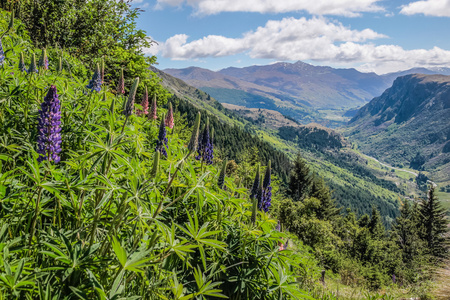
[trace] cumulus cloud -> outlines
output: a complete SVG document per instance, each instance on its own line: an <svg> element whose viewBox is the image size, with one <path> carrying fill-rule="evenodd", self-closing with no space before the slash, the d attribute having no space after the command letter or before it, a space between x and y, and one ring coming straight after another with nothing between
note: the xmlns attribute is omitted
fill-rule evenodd
<svg viewBox="0 0 450 300"><path fill-rule="evenodd" d="M423 14L429 16L450 17L450 0L426 0L424 1L420 1L412 2L406 5L402 6L400 13L406 15Z"/></svg>
<svg viewBox="0 0 450 300"><path fill-rule="evenodd" d="M217 14L223 12L247 12L270 13L283 13L297 11L306 11L311 14L316 15L336 15L352 17L358 16L363 12L372 12L383 11L382 7L375 3L381 0L316 0L314 1L306 0L227 0L157 0L156 8L161 8L165 6L176 6L187 5L193 7L196 14L205 15Z"/></svg>
<svg viewBox="0 0 450 300"><path fill-rule="evenodd" d="M166 58L174 60L187 60L214 57L230 56L243 53L253 58L283 61L309 60L347 66L358 65L360 70L382 73L419 66L427 67L434 66L450 66L450 52L439 48L406 50L396 45L374 45L373 40L387 37L370 29L358 30L353 30L337 22L332 22L323 17L305 18L296 19L291 17L276 21L272 20L253 31L245 33L239 38L230 38L218 35L211 35L192 41L188 41L189 37L185 34L177 34L149 49L147 53L154 55L159 54Z"/></svg>

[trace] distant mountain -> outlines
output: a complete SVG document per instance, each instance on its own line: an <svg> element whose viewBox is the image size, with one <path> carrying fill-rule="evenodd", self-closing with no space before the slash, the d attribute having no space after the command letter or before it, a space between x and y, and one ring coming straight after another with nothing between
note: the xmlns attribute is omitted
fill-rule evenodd
<svg viewBox="0 0 450 300"><path fill-rule="evenodd" d="M329 185L338 204L344 207L351 207L359 214L370 213L373 204L378 207L386 220L391 221L398 213L398 198L400 190L393 182L384 180L378 170L370 169L365 158L353 151L347 141L335 131L317 124L301 125L275 111L263 109L251 109L227 105L235 111L225 108L211 96L160 70L151 68L162 80L162 85L177 97L171 99L177 112L188 115L187 119L192 121L197 111L202 111L202 115L209 114L211 126L215 128L217 135L215 144L220 150L217 155L238 160L245 156L241 152L254 146L258 148L260 156L264 159L271 158L274 166L284 161L282 152L293 158L297 152L301 149L302 154L308 161L318 175L324 178ZM285 180L288 174L281 174L279 178Z"/></svg>
<svg viewBox="0 0 450 300"><path fill-rule="evenodd" d="M376 95L380 94L384 89L386 85L383 78L373 73L362 73L354 69L334 69L330 67L315 66L300 62L292 63L279 63L263 66L254 66L243 68L228 68L215 72L204 69L192 67L184 69L168 69L164 71L187 82L192 85L201 89L208 88L208 92L219 99L219 101L229 103L234 100L220 94L224 94L223 89L236 90L271 99L279 106L289 106L293 104L300 107L331 108L353 107L364 104ZM214 93L219 94L218 98Z"/></svg>
<svg viewBox="0 0 450 300"><path fill-rule="evenodd" d="M387 89L381 96L375 98L359 110L349 123L346 133L351 139L357 141L361 149L365 153L393 164L406 166L421 170L430 171L433 181L443 182L450 181L450 76L436 75L413 74L399 77L395 80L391 88Z"/></svg>
<svg viewBox="0 0 450 300"><path fill-rule="evenodd" d="M278 63L262 66L255 66L240 68L231 67L215 72L210 70L194 67L182 69L166 69L165 72L184 81L189 84L203 90L222 103L227 103L252 108L275 110L283 114L294 118L304 124L316 121L322 125L334 127L342 125L343 121L337 122L326 114L324 110L342 110L342 117L352 116L352 113L345 113L350 108L361 107L373 98L378 96L391 85L397 77L413 73L450 75L450 68L418 68L381 75L360 72L354 69L339 69L323 66L315 66L299 61L295 63Z"/></svg>

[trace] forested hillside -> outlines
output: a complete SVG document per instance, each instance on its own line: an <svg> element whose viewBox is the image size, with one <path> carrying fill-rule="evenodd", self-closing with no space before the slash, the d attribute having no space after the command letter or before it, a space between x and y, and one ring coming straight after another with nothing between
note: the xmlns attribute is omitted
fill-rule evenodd
<svg viewBox="0 0 450 300"><path fill-rule="evenodd" d="M309 162L299 154L292 162L274 147L237 125L233 127L203 109L168 92L149 68L155 58L145 57L142 51L148 35L134 26L140 10L133 10L127 1L104 0L80 1L49 1L47 7L33 0L17 2L0 1L0 252L0 299L338 299L390 299L402 297L432 297L434 272L448 256L447 219L432 186L426 198L413 203L405 202L389 231L383 224L383 219L376 207L360 217L352 211L338 208L324 179L313 171ZM109 34L113 34L112 39L96 41ZM92 37L92 28L98 29Z"/></svg>

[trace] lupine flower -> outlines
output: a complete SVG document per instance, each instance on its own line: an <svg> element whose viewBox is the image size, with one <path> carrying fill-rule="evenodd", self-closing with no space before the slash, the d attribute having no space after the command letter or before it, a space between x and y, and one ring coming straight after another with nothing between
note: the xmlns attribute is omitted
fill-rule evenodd
<svg viewBox="0 0 450 300"><path fill-rule="evenodd" d="M59 154L61 151L61 117L60 104L57 93L56 87L52 85L49 90L39 111L38 126L38 150L39 156L38 161L48 160L57 163L61 160Z"/></svg>
<svg viewBox="0 0 450 300"><path fill-rule="evenodd" d="M152 105L151 104L151 109L150 113L149 118L156 120L157 118L157 108L156 93L153 98Z"/></svg>
<svg viewBox="0 0 450 300"><path fill-rule="evenodd" d="M156 176L158 169L159 165L160 153L159 151L155 151L154 158L154 160L152 170L150 174L152 177Z"/></svg>
<svg viewBox="0 0 450 300"><path fill-rule="evenodd" d="M268 212L269 208L271 205L272 190L271 183L271 164L270 160L266 170L266 171L262 187L263 187L263 192L261 200L258 207L259 209L265 211L263 212Z"/></svg>
<svg viewBox="0 0 450 300"><path fill-rule="evenodd" d="M149 102L148 101L148 91L146 86L144 91L143 98L141 102L142 110L138 110L137 113L138 115L145 114L143 115L148 115Z"/></svg>
<svg viewBox="0 0 450 300"><path fill-rule="evenodd" d="M257 206L261 211L262 204L264 200L264 189L262 183L261 185L262 179L262 175L260 178L260 184L257 191L256 198L257 202Z"/></svg>
<svg viewBox="0 0 450 300"><path fill-rule="evenodd" d="M198 144L199 128L200 124L201 114L199 111L195 120L193 129L190 141L188 145L189 154L190 153L192 153L197 150Z"/></svg>
<svg viewBox="0 0 450 300"><path fill-rule="evenodd" d="M223 189L224 185L225 176L227 163L227 160L224 160L220 173L218 179L218 184L219 188Z"/></svg>
<svg viewBox="0 0 450 300"><path fill-rule="evenodd" d="M155 150L160 152L160 153L166 157L167 157L167 155L166 146L168 150L168 140L166 136L166 130L164 122L164 119L161 119L158 138L157 144Z"/></svg>
<svg viewBox="0 0 450 300"><path fill-rule="evenodd" d="M19 64L19 70L23 72L27 72L26 66L25 65L23 52L21 52Z"/></svg>
<svg viewBox="0 0 450 300"><path fill-rule="evenodd" d="M213 162L213 150L210 137L209 128L209 119L207 119L207 121L203 131L200 137L199 136L198 154L195 158L198 160L202 160L202 161L206 162L207 165L211 165Z"/></svg>
<svg viewBox="0 0 450 300"><path fill-rule="evenodd" d="M2 40L0 38L0 65L3 65L3 63L5 59L4 51L3 48L2 44Z"/></svg>
<svg viewBox="0 0 450 300"><path fill-rule="evenodd" d="M38 73L38 70L36 64L36 57L34 53L33 53L30 65L28 70L28 74L34 73Z"/></svg>
<svg viewBox="0 0 450 300"><path fill-rule="evenodd" d="M39 61L38 67L45 69L43 70L48 70L49 66L49 63L46 51L46 49L43 49Z"/></svg>
<svg viewBox="0 0 450 300"><path fill-rule="evenodd" d="M395 285L396 282L396 276L394 273L392 276L392 280Z"/></svg>
<svg viewBox="0 0 450 300"><path fill-rule="evenodd" d="M90 79L88 86L87 84L86 88L91 90L92 91L96 90L94 91L100 92L101 90L102 81L101 78L99 65L97 63L97 67L93 75L91 81Z"/></svg>
<svg viewBox="0 0 450 300"><path fill-rule="evenodd" d="M119 78L118 84L116 89L118 94L125 94L125 82L124 78L123 69L121 69L121 76Z"/></svg>
<svg viewBox="0 0 450 300"><path fill-rule="evenodd" d="M134 81L132 86L130 90L129 96L124 110L124 114L128 117L129 116L133 113L134 109L134 105L136 93L139 82L139 77L137 77Z"/></svg>
<svg viewBox="0 0 450 300"><path fill-rule="evenodd" d="M58 72L62 72L63 68L62 59L62 57L59 57L58 70Z"/></svg>
<svg viewBox="0 0 450 300"><path fill-rule="evenodd" d="M280 221L278 221L276 226L275 229L276 231L280 232L281 230L281 226Z"/></svg>
<svg viewBox="0 0 450 300"><path fill-rule="evenodd" d="M169 128L173 129L174 125L174 121L173 112L172 104L170 103L169 102L169 107L167 115L165 119L165 126L169 127Z"/></svg>
<svg viewBox="0 0 450 300"><path fill-rule="evenodd" d="M260 186L260 165L258 164L256 173L253 185L251 190L250 197L252 199L257 196L258 191Z"/></svg>
<svg viewBox="0 0 450 300"><path fill-rule="evenodd" d="M100 75L101 73L101 79L102 83L104 82L105 66L104 58L102 58L101 63L101 67L100 71L101 69Z"/></svg>

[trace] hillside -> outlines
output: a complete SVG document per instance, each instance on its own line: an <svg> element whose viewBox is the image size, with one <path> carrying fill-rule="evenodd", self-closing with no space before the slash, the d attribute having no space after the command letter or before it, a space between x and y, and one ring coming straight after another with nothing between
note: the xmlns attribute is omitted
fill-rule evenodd
<svg viewBox="0 0 450 300"><path fill-rule="evenodd" d="M432 212L441 209L430 188L430 201L412 207L406 200L399 216L396 185L375 176L338 133L318 125L283 127L295 138L285 141L275 129L267 130L227 109L208 95L150 67L154 60L143 53L148 34L135 27L140 11L132 8L127 1L105 0L77 1L60 0L41 3L36 1L0 2L0 251L0 299L124 299L185 300L190 299L323 300L339 298L380 299L379 293L383 293L383 299L429 297L438 260L447 256L446 239L439 236L447 222ZM292 163L279 148L295 149L302 142L305 147ZM399 237L413 237L415 249L405 248ZM97 43L91 41L93 28L95 37L109 37ZM86 41L80 49L73 40ZM438 228L429 235L425 228ZM52 47L55 40L61 41L57 48Z"/></svg>
<svg viewBox="0 0 450 300"><path fill-rule="evenodd" d="M376 97L369 103L360 109L350 122L345 132L350 139L357 142L362 152L395 165L400 165L420 170L428 171L433 181L440 182L448 182L450 178L450 123L449 119L450 113L450 76L414 74L397 78L391 88L387 89L380 97Z"/></svg>
<svg viewBox="0 0 450 300"><path fill-rule="evenodd" d="M352 150L342 136L333 130L317 124L311 124L304 126L295 125L279 126L272 126L251 117L243 118L247 113L243 110L234 112L225 108L212 97L196 89L182 81L160 70L153 69L162 79L162 84L181 99L206 113L212 114L210 118L220 120L220 125L224 133L228 131L226 124L242 129L260 138L260 142L250 142L259 145L266 143L282 153L286 153L291 159L295 158L295 154L300 150L318 175L324 178L327 183L332 187L334 196L339 206L352 208L359 214L369 213L373 204L379 208L387 223L397 215L399 205L398 198L401 191L393 182L386 180L384 175L367 167L367 160ZM191 122L194 114L193 107L188 107L184 105L180 107L181 112L191 116ZM269 115L279 116L279 113L261 109L264 116ZM239 151L231 151L227 154L232 158L239 157ZM259 115L259 108L250 115ZM222 147L231 143L223 141ZM269 118L266 123L272 123ZM244 139L241 143L248 143ZM293 122L286 118L287 122Z"/></svg>
<svg viewBox="0 0 450 300"><path fill-rule="evenodd" d="M349 120L348 116L353 116L352 112L346 111L364 105L373 98L379 96L386 89L391 86L394 80L399 76L415 73L434 74L450 74L450 70L445 68L417 68L380 75L373 73L363 73L353 69L337 69L329 67L309 65L300 61L295 63L279 63L263 66L254 66L242 68L231 67L216 72L196 67L191 67L183 69L166 69L164 72L181 79L190 85L198 88L206 92L222 103L232 104L247 107L274 110L291 117L303 124L314 122L332 128L342 126Z"/></svg>

